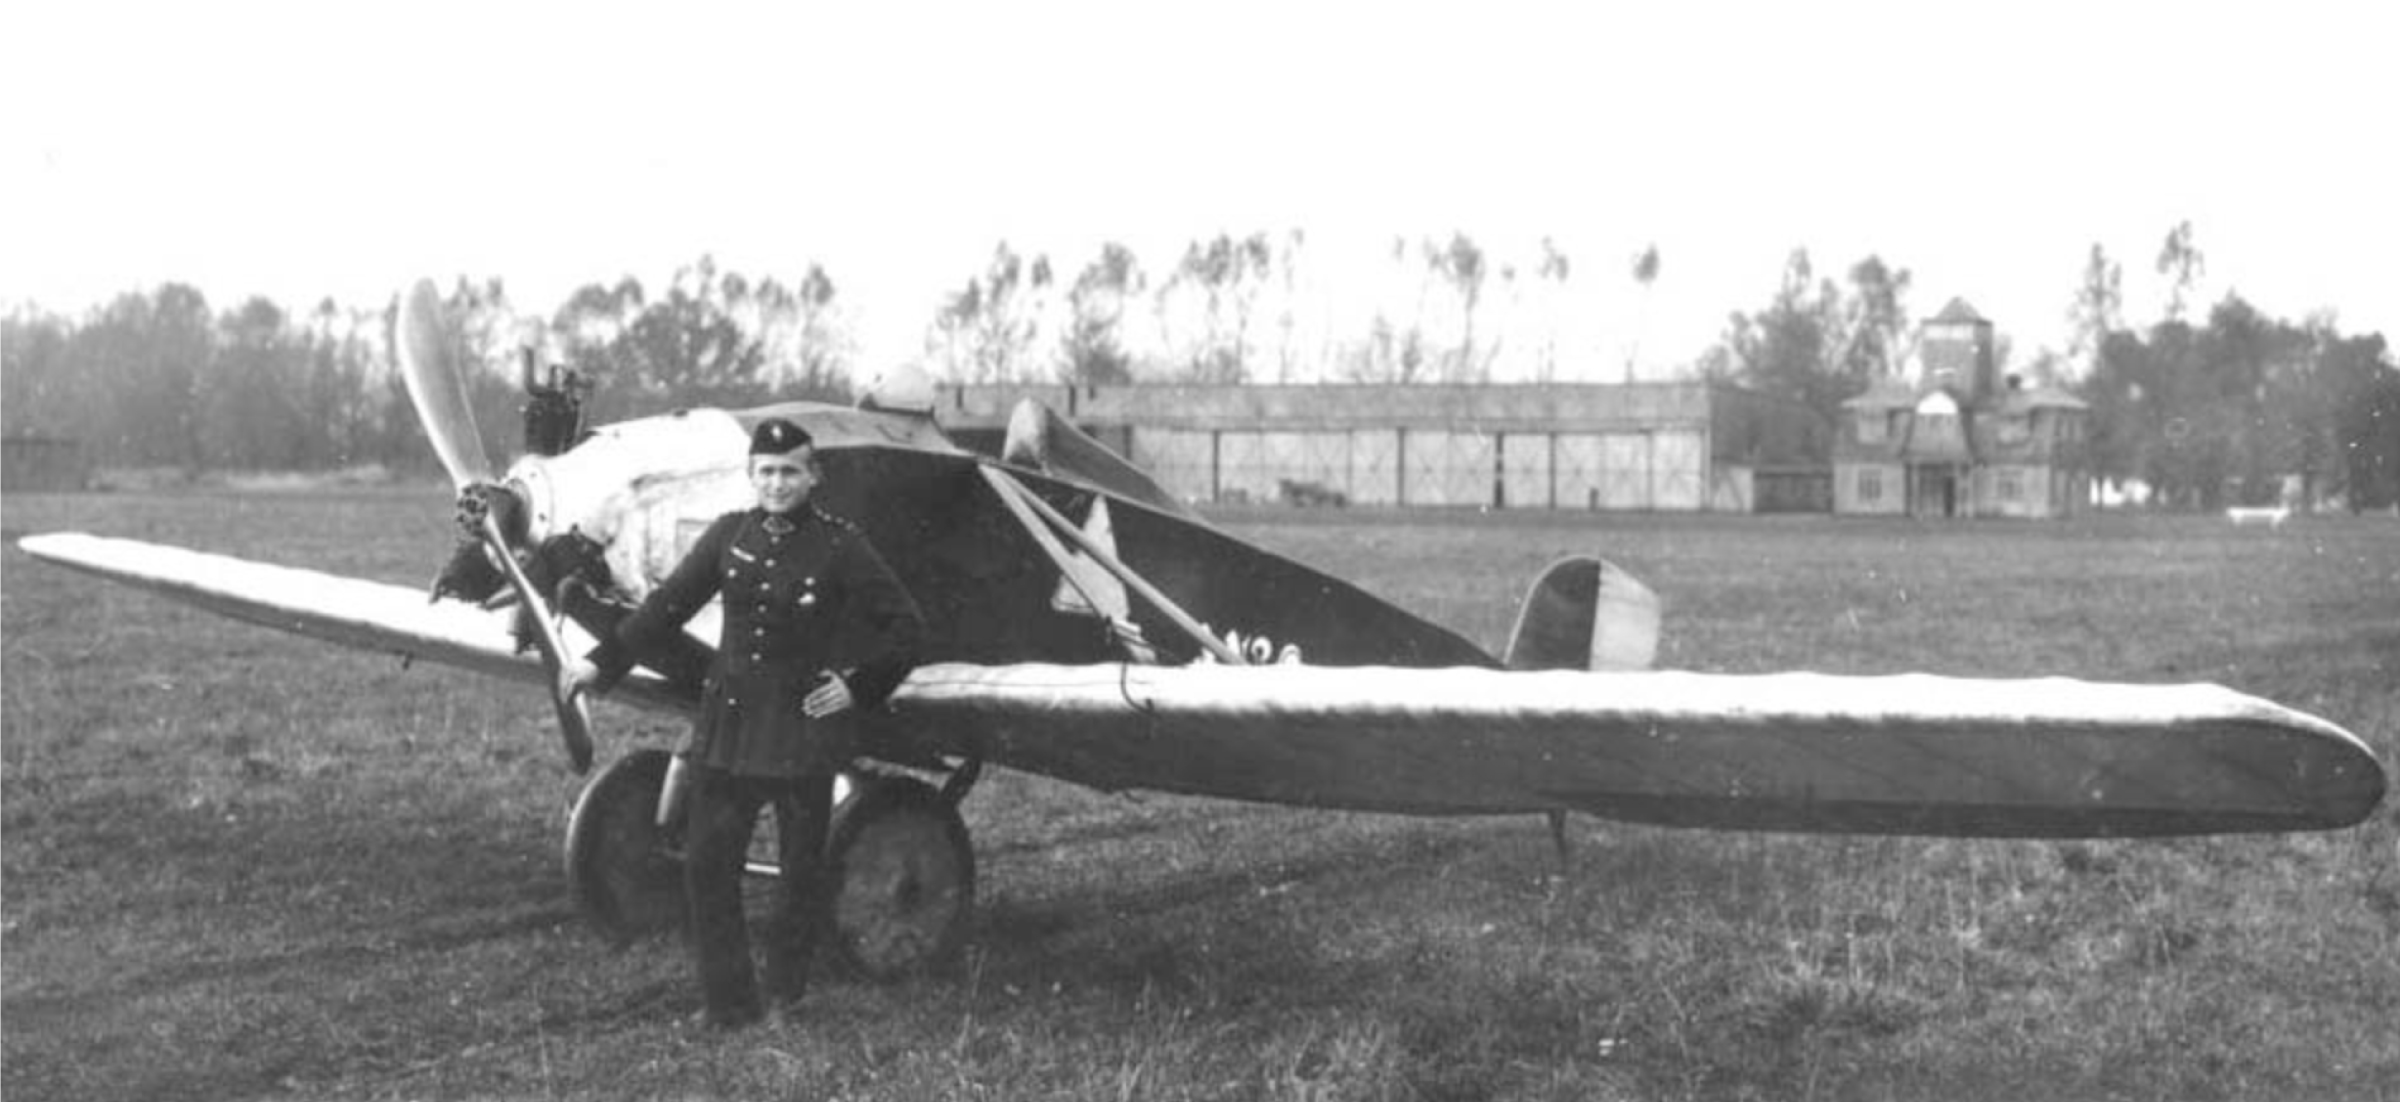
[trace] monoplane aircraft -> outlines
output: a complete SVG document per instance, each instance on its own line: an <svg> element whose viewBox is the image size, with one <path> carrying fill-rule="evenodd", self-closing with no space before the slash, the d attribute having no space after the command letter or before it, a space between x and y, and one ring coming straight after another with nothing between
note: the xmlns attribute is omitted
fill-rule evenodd
<svg viewBox="0 0 2400 1102"><path fill-rule="evenodd" d="M970 453L944 434L925 395L871 394L857 409L799 402L743 411L693 409L581 431L576 389L528 369L527 453L500 472L488 462L467 409L460 350L427 283L404 300L397 353L424 425L456 487L462 535L434 593L151 544L62 532L23 539L31 555L284 631L548 686L572 766L588 771L597 750L584 700L559 692L560 655L589 646L656 584L713 517L749 504L744 445L758 419L785 416L812 433L827 476L819 500L862 525L918 600L929 622L927 660L867 722L872 753L856 762L830 843L841 872L836 943L871 976L910 972L959 945L973 908L975 862L959 807L987 763L1111 791L1141 789L1325 808L1437 815L1546 814L1725 829L2008 837L2137 836L2340 828L2369 816L2386 788L2381 765L2359 738L2324 720L2214 685L1650 671L1660 618L1657 598L1621 569L1595 558L1568 559L1534 579L1505 653L1496 655L1341 580L1228 536L1125 461L1037 404L1018 408L999 458ZM680 906L668 751L625 748L582 789L565 832L569 877L587 914L620 938L673 926ZM654 655L612 699L680 716L694 712L718 620L704 613L674 649Z"/></svg>

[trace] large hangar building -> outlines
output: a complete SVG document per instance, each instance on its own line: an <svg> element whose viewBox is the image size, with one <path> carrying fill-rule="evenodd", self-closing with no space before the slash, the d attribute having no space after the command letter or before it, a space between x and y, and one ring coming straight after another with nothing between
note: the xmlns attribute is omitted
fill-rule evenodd
<svg viewBox="0 0 2400 1102"><path fill-rule="evenodd" d="M935 415L956 440L996 454L1018 401L1034 398L1155 476L1168 491L1196 503L1338 500L1360 505L1693 512L1825 512L1831 508L1830 427L1804 405L1736 388L1702 383L1607 384L1123 386L949 385L939 388Z"/></svg>

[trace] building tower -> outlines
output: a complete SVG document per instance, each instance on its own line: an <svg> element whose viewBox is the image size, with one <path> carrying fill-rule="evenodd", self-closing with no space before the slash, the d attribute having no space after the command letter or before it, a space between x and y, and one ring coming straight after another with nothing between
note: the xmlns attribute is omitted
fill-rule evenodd
<svg viewBox="0 0 2400 1102"><path fill-rule="evenodd" d="M1996 363L1992 323L1978 314L1963 298L1953 298L1938 315L1922 324L1919 357L1923 377L1915 381L1920 388L1950 390L1961 403L1971 406L1997 396Z"/></svg>

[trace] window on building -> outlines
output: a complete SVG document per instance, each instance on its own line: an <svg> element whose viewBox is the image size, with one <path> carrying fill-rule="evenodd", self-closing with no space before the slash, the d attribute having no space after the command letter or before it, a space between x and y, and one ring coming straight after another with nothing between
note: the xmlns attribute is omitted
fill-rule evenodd
<svg viewBox="0 0 2400 1102"><path fill-rule="evenodd" d="M1995 493L1998 500L2002 502L2014 503L2023 500L2023 489L2022 472L2013 468L2005 468L1995 471Z"/></svg>
<svg viewBox="0 0 2400 1102"><path fill-rule="evenodd" d="M1880 443L1886 441L1886 413L1880 409L1860 412L1857 421L1857 433L1859 442L1869 444Z"/></svg>
<svg viewBox="0 0 2400 1102"><path fill-rule="evenodd" d="M1882 495L1882 471L1873 469L1863 469L1857 472L1856 486L1858 500L1862 503L1872 503L1879 502Z"/></svg>

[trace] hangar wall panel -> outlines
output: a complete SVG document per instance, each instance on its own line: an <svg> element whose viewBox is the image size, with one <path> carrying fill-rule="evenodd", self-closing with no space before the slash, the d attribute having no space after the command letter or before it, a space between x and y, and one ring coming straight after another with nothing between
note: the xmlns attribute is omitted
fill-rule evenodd
<svg viewBox="0 0 2400 1102"><path fill-rule="evenodd" d="M1273 501L1276 493L1276 472L1269 458L1264 433L1248 431L1224 431L1217 434L1216 448L1217 462L1216 499L1223 502Z"/></svg>
<svg viewBox="0 0 2400 1102"><path fill-rule="evenodd" d="M1490 504L1494 477L1494 438L1483 433L1436 430L1409 430L1404 441L1405 460L1404 504L1421 506L1474 506Z"/></svg>
<svg viewBox="0 0 2400 1102"><path fill-rule="evenodd" d="M1554 505L1552 493L1552 438L1550 434L1510 433L1499 438L1503 499L1499 504L1512 509L1548 509Z"/></svg>
<svg viewBox="0 0 2400 1102"><path fill-rule="evenodd" d="M1651 485L1651 435L1646 433L1610 433L1600 435L1599 486L1599 508L1613 510L1646 510L1654 507Z"/></svg>
<svg viewBox="0 0 2400 1102"><path fill-rule="evenodd" d="M1137 427L1131 431L1132 461L1145 469L1169 494L1188 502L1206 502L1212 497L1214 473L1213 432Z"/></svg>
<svg viewBox="0 0 2400 1102"><path fill-rule="evenodd" d="M1790 404L1702 384L1384 385L1310 384L1286 386L979 386L942 388L937 405L945 427L964 437L987 432L995 441L1017 399L1040 400L1107 444L1119 445L1170 493L1191 500L1280 500L1285 481L1319 484L1362 504L1628 510L1763 510L1794 495L1781 493L1790 473L1823 463L1821 441ZM2024 508L2038 512L2056 495L2028 479ZM1905 487L1892 485L1881 507L1896 507ZM1836 489L1827 468L1817 466L1819 484Z"/></svg>
<svg viewBox="0 0 2400 1102"><path fill-rule="evenodd" d="M1361 430L1350 434L1347 472L1348 492L1353 503L1390 505L1398 501L1399 467L1399 432L1395 430Z"/></svg>
<svg viewBox="0 0 2400 1102"><path fill-rule="evenodd" d="M1604 438L1598 434L1578 433L1559 433L1554 438L1554 479L1559 509L1600 509L1602 472L1604 463Z"/></svg>
<svg viewBox="0 0 2400 1102"><path fill-rule="evenodd" d="M1282 482L1312 483L1322 487L1347 493L1349 434L1345 432L1268 432L1261 434L1262 465L1269 475L1270 497L1280 500Z"/></svg>
<svg viewBox="0 0 2400 1102"><path fill-rule="evenodd" d="M1666 429L1651 436L1651 507L1658 510L1697 511L1705 506L1708 455L1704 433L1696 429Z"/></svg>

